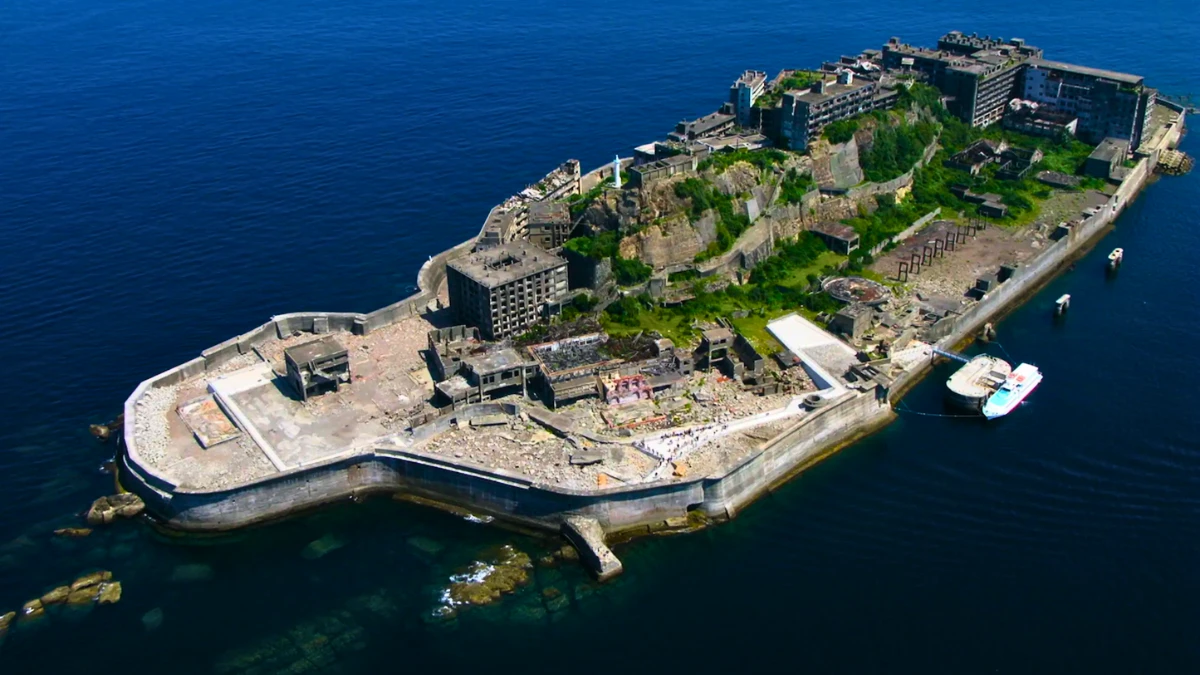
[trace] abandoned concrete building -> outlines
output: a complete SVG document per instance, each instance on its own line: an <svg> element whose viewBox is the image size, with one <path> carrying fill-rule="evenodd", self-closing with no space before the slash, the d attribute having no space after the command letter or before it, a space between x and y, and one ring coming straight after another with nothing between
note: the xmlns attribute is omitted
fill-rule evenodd
<svg viewBox="0 0 1200 675"><path fill-rule="evenodd" d="M698 367L716 370L730 378L748 382L756 382L762 377L765 360L743 336L722 326L703 331L700 345L695 355Z"/></svg>
<svg viewBox="0 0 1200 675"><path fill-rule="evenodd" d="M905 44L893 36L882 49L883 67L892 72L920 75L947 96L947 107L950 112L973 126L987 126L1002 120L1009 101L1019 97L1022 72L1027 62L1042 56L1042 49L1025 44L1020 38L1005 40L988 36L967 35L954 30L939 39L937 49L928 49Z"/></svg>
<svg viewBox="0 0 1200 675"><path fill-rule="evenodd" d="M1106 138L1097 146L1085 161L1084 171L1086 175L1104 179L1108 179L1112 177L1115 171L1125 160L1128 156L1130 146L1128 141L1112 138Z"/></svg>
<svg viewBox="0 0 1200 675"><path fill-rule="evenodd" d="M450 261L447 266L447 279L451 308L461 323L479 328L483 338L495 340L516 335L543 318L557 313L568 296L567 261L528 242L512 242Z"/></svg>
<svg viewBox="0 0 1200 675"><path fill-rule="evenodd" d="M1078 118L1077 136L1090 143L1098 143L1109 137L1126 141L1134 148L1139 147L1157 96L1156 90L1146 87L1142 76L1081 66L1059 62L1037 59L1030 61L1024 73L1024 84L1021 98L1039 103L1041 108Z"/></svg>
<svg viewBox="0 0 1200 675"><path fill-rule="evenodd" d="M831 251L844 255L848 255L860 247L860 237L853 227L845 224L825 222L815 225L811 231L822 240Z"/></svg>
<svg viewBox="0 0 1200 675"><path fill-rule="evenodd" d="M767 75L764 71L746 70L730 88L729 100L727 104L728 112L734 114L739 125L746 126L750 125L752 107L765 90Z"/></svg>
<svg viewBox="0 0 1200 675"><path fill-rule="evenodd" d="M869 306L859 303L854 303L841 308L834 316L829 325L830 330L857 341L871 327L873 311Z"/></svg>
<svg viewBox="0 0 1200 675"><path fill-rule="evenodd" d="M572 222L568 206L562 202L555 202L546 201L532 203L529 207L527 226L528 240L542 248L547 250L560 247L570 236Z"/></svg>
<svg viewBox="0 0 1200 675"><path fill-rule="evenodd" d="M602 396L609 399L604 378L612 379L613 395L619 399L633 392L649 392L651 397L677 389L693 371L694 364L690 358L678 356L671 340L643 338L617 341L602 333L593 333L531 346L527 350L538 365L541 390L546 403L553 408L584 398ZM613 378L641 376L642 380L628 380L619 385Z"/></svg>
<svg viewBox="0 0 1200 675"><path fill-rule="evenodd" d="M977 175L989 164L997 163L996 177L1003 180L1018 180L1024 177L1043 156L1042 150L1010 147L1006 142L986 139L981 139L942 162L946 167L964 171L973 176Z"/></svg>
<svg viewBox="0 0 1200 675"><path fill-rule="evenodd" d="M328 336L284 350L284 354L288 381L294 388L301 400L306 401L311 397L327 392L338 391L341 384L348 384L351 380L350 362L348 352L334 337Z"/></svg>
<svg viewBox="0 0 1200 675"><path fill-rule="evenodd" d="M438 380L435 389L441 402L458 407L514 393L527 394L529 385L537 376L537 363L518 350L508 345L481 341L478 329L466 326L456 326L451 328L431 330L428 334L429 356L434 377Z"/></svg>
<svg viewBox="0 0 1200 675"><path fill-rule="evenodd" d="M781 133L783 140L789 148L797 151L804 150L821 132L828 124L890 105L894 98L877 97L879 82L866 79L856 80L853 71L845 70L837 74L836 82L830 82L823 78L806 91L790 91L783 94L781 106Z"/></svg>
<svg viewBox="0 0 1200 675"><path fill-rule="evenodd" d="M678 142L684 142L720 134L734 127L737 120L734 115L720 112L715 112L693 120L686 120L678 123L674 131L667 135L670 140Z"/></svg>

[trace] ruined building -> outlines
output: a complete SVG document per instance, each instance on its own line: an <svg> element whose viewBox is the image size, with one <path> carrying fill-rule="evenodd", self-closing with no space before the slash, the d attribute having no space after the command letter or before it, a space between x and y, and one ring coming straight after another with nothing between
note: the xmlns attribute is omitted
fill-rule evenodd
<svg viewBox="0 0 1200 675"><path fill-rule="evenodd" d="M529 205L527 228L529 241L546 250L559 247L569 238L572 224L568 206L561 202L535 202Z"/></svg>
<svg viewBox="0 0 1200 675"><path fill-rule="evenodd" d="M749 126L751 122L751 114L754 103L764 92L767 79L766 73L762 71L746 70L731 87L726 111L735 115L738 124L742 126Z"/></svg>
<svg viewBox="0 0 1200 675"><path fill-rule="evenodd" d="M965 34L955 31L941 37L935 49L916 47L893 38L883 47L882 60L884 68L893 73L914 75L937 87L945 96L948 111L975 127L987 126L1016 115L1013 127L1031 133L1073 132L1088 143L1097 143L1108 137L1126 140L1135 148L1139 145L1156 97L1155 90L1147 88L1141 76L1044 60L1042 50L1016 38L1009 40ZM1010 106L1014 100L1033 105Z"/></svg>
<svg viewBox="0 0 1200 675"><path fill-rule="evenodd" d="M947 107L950 112L973 126L987 126L1000 121L1009 102L1020 95L1021 75L1027 62L1042 57L1042 49L1025 44L1023 39L982 38L954 31L942 37L934 50L908 45L893 37L882 49L883 66L890 71L920 75L947 96Z"/></svg>
<svg viewBox="0 0 1200 675"><path fill-rule="evenodd" d="M516 335L543 318L557 313L568 296L567 261L528 242L513 242L450 261L447 266L447 280L451 307L460 322L478 328L485 339L496 340Z"/></svg>
<svg viewBox="0 0 1200 675"><path fill-rule="evenodd" d="M1038 59L1030 62L1024 73L1022 99L1038 103L1040 107L1061 115L1078 119L1076 134L1082 139L1095 145L1107 137L1127 141L1133 149L1139 146L1156 99L1156 90L1144 86L1144 79L1140 76Z"/></svg>
<svg viewBox="0 0 1200 675"><path fill-rule="evenodd" d="M779 113L781 134L784 143L791 149L799 151L804 150L812 140L816 139L828 124L892 105L896 100L895 91L882 91L877 81L868 79L857 80L853 71L846 69L836 74L836 81L830 82L823 78L806 91L789 91L783 94L781 108Z"/></svg>

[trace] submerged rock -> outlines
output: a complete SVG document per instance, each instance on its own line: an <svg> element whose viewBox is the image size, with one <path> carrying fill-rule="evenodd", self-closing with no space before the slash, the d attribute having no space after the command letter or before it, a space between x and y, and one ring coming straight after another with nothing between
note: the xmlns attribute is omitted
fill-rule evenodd
<svg viewBox="0 0 1200 675"><path fill-rule="evenodd" d="M99 498L92 505L87 514L87 520L89 524L108 524L119 518L129 518L137 516L144 511L145 505L142 499L136 495L129 493L120 493L120 494Z"/></svg>
<svg viewBox="0 0 1200 675"><path fill-rule="evenodd" d="M164 620L164 611L160 608L154 608L143 615L141 620L145 630L149 632L158 629L162 624Z"/></svg>
<svg viewBox="0 0 1200 675"><path fill-rule="evenodd" d="M579 555L577 550L571 545L567 544L558 550L555 555L562 560L567 561L575 561L579 560Z"/></svg>
<svg viewBox="0 0 1200 675"><path fill-rule="evenodd" d="M432 556L436 556L444 550L444 545L434 540L420 536L413 536L408 539L407 543L419 552Z"/></svg>
<svg viewBox="0 0 1200 675"><path fill-rule="evenodd" d="M345 546L346 542L332 534L328 534L308 544L302 551L301 556L307 560L316 560L332 552Z"/></svg>
<svg viewBox="0 0 1200 675"><path fill-rule="evenodd" d="M170 582L178 583L197 582L210 580L214 574L212 567L208 565L199 563L176 565L169 578Z"/></svg>
<svg viewBox="0 0 1200 675"><path fill-rule="evenodd" d="M61 537L76 538L87 537L92 533L92 529L88 528L63 528L54 530L54 534Z"/></svg>
<svg viewBox="0 0 1200 675"><path fill-rule="evenodd" d="M18 613L11 611L0 616L0 636L6 634L10 626L16 617Z"/></svg>
<svg viewBox="0 0 1200 675"><path fill-rule="evenodd" d="M97 438L103 441L107 441L120 431L123 426L124 420L124 414L122 413L113 420L104 424L93 424L89 425L90 432Z"/></svg>

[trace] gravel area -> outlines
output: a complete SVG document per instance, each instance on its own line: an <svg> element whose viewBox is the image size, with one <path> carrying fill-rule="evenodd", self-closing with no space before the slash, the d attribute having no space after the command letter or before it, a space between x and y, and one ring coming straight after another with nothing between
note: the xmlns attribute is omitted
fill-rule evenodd
<svg viewBox="0 0 1200 675"><path fill-rule="evenodd" d="M657 466L657 461L626 445L584 442L584 450L601 452L605 456L602 462L586 466L570 466L570 454L575 450L571 443L550 433L534 423L526 422L519 417L511 417L507 424L492 427L455 429L441 434L419 446L420 450L472 463L488 469L501 469L523 475L535 481L557 486L579 489L593 489L599 486L638 482Z"/></svg>
<svg viewBox="0 0 1200 675"><path fill-rule="evenodd" d="M148 389L135 405L136 417L134 432L137 457L143 462L158 468L163 468L165 455L170 442L170 429L167 416L176 406L180 385Z"/></svg>

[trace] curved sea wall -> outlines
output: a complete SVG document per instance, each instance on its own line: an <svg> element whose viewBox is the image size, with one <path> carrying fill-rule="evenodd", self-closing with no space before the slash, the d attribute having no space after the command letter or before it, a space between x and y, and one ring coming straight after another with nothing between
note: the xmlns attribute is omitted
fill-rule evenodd
<svg viewBox="0 0 1200 675"><path fill-rule="evenodd" d="M149 510L171 527L182 531L225 531L264 522L349 498L374 493L410 495L540 529L558 531L567 517L576 515L595 519L607 532L626 531L684 515L694 508L713 518L730 517L773 486L834 449L886 423L893 416L885 401L869 392L844 394L842 398L812 412L778 436L763 443L753 455L718 475L683 480L588 490L572 490L545 485L505 471L472 466L416 451L380 446L276 474L249 484L219 490L199 491L180 487L146 469L131 451L121 457L122 479L127 488L145 499ZM480 415L514 411L495 403L468 407L429 425L419 433L433 434L450 425Z"/></svg>

